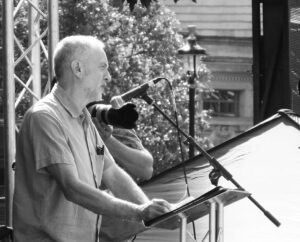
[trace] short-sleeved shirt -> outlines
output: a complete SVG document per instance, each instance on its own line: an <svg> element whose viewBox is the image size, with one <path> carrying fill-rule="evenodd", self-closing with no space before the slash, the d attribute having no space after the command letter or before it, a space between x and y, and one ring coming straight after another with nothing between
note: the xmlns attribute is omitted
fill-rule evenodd
<svg viewBox="0 0 300 242"><path fill-rule="evenodd" d="M132 226L136 226L136 224L130 222L125 220L104 216L103 218L103 222L101 227L100 236L101 242L107 242L114 241L116 237L119 238L118 236L120 233L118 229L119 227L121 231L128 229L128 230L132 229ZM144 148L141 141L134 130L132 129L114 128L112 134L114 137L125 145L131 148L138 150L143 150ZM140 179L138 177L132 174L131 175L136 182ZM119 157L114 157L114 158L118 164L118 159L122 159ZM126 170L125 166L123 169ZM128 241L132 241L130 240L125 240Z"/></svg>
<svg viewBox="0 0 300 242"><path fill-rule="evenodd" d="M83 242L95 242L101 222L100 216L66 199L59 185L45 168L54 164L69 165L76 167L76 176L83 182L93 187L99 188L103 173L113 161L110 156L92 121L89 113L86 108L79 110L61 87L56 85L50 94L35 104L25 115L17 140L15 183L15 189L13 203L13 222L15 241L29 241Z"/></svg>

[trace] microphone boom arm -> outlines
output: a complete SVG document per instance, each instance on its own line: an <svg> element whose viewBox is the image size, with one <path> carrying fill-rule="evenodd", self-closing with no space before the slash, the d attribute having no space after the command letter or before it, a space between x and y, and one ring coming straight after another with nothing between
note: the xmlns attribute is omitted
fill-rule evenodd
<svg viewBox="0 0 300 242"><path fill-rule="evenodd" d="M239 189L245 191L245 189L236 181L234 179L230 172L223 166L213 157L209 154L199 145L197 143L194 139L194 138L184 132L181 128L177 126L175 122L167 115L154 103L152 98L147 95L147 93L146 93L140 97L145 101L150 105L151 105L171 123L180 133L186 137L188 142L193 144L196 148L209 162L213 169L209 176L210 179L213 185L217 185L219 177L222 175L225 179L230 181ZM266 210L250 195L248 197L250 201L254 203L264 214L272 223L278 227L282 224L271 214L271 213Z"/></svg>

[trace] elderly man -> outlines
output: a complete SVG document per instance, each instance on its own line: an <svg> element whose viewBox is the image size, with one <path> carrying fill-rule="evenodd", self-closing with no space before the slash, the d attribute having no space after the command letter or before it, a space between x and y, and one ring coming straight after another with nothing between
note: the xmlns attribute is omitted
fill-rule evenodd
<svg viewBox="0 0 300 242"><path fill-rule="evenodd" d="M17 141L15 188L13 207L13 221L15 241L55 241L60 242L93 241L99 241L99 231L101 224L101 215L109 216L137 222L142 222L169 211L171 205L164 200L158 199L149 200L128 174L117 165L104 144L97 131L86 108L87 104L100 98L104 85L110 78L107 59L102 42L90 36L70 36L59 42L54 55L54 65L57 83L49 94L30 108L25 115ZM115 197L99 189L102 182L113 193Z"/></svg>

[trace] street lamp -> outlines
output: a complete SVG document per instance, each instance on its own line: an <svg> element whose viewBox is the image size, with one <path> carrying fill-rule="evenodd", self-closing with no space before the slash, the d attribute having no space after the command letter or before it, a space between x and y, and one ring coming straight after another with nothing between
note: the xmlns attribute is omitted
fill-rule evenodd
<svg viewBox="0 0 300 242"><path fill-rule="evenodd" d="M206 50L200 46L197 42L197 40L195 34L195 26L188 26L189 35L186 39L187 43L182 47L178 50L178 54L183 55L192 55L193 57L193 74L189 76L188 80L189 86L189 132L190 136L194 138L195 136L195 82L195 78L197 77L196 62L196 57L197 55L201 56L205 56L206 54ZM189 145L189 158L192 158L194 155L194 146L191 142Z"/></svg>

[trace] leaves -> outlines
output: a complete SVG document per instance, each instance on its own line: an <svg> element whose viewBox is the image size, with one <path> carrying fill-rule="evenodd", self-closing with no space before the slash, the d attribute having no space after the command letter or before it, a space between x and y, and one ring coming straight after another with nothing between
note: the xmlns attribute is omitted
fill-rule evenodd
<svg viewBox="0 0 300 242"><path fill-rule="evenodd" d="M129 4L131 12L133 10L138 1L136 0L127 0L128 5ZM152 0L142 0L140 1L142 6L148 8L149 8L150 4L151 4ZM196 0L192 0L192 2L196 3L198 1ZM174 3L177 3L178 1L179 0L174 0ZM121 1L124 2L124 1L125 0Z"/></svg>

